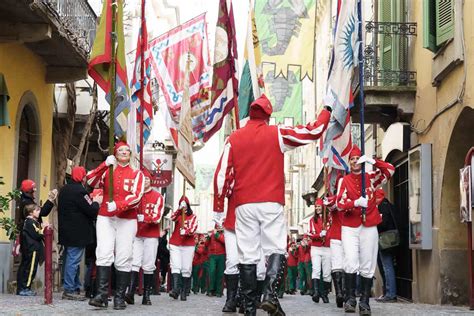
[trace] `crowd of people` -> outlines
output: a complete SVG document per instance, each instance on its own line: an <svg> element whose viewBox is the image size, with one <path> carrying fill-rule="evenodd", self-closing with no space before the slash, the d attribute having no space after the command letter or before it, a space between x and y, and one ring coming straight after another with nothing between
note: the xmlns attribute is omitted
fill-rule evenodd
<svg viewBox="0 0 474 316"><path fill-rule="evenodd" d="M349 156L350 172L339 176L333 189L328 187L326 195L316 199L313 215L303 236L289 235L284 212L284 152L320 139L328 124L331 108L326 106L315 121L303 126L292 127L272 126L268 124L272 109L270 101L263 95L251 104L249 122L229 136L214 176L213 230L205 234L197 234L198 221L186 196L181 197L178 207L171 215L173 229L167 246L167 228L162 230L161 223L164 213L164 197L150 186L150 173L130 167L130 149L127 143L118 142L110 156L95 169L88 172L82 167L73 167L70 181L58 191L49 192L48 200L40 209L35 200L35 184L30 180L23 181L20 207L24 214L21 237L22 260L18 275L18 295L35 295L31 288L37 266L43 255L41 217L48 216L57 198L59 244L64 245L63 299L82 300L79 267L85 253L88 266L86 273L89 282L87 296L92 307L108 308L109 284L113 289L113 308L120 310L134 303L138 285L143 284L142 305L152 305L150 296L154 291L157 257L161 263L161 279L165 282L169 256L171 299L186 301L191 292L221 297L226 287L226 300L222 311L255 315L258 307L272 315L286 315L279 301L285 293L293 295L299 290L302 295L309 295L314 303L329 303L328 295L334 286L336 305L348 313L357 311L356 290L360 293L359 314L371 315L369 301L378 255L383 269L387 274L382 301L396 301L393 268L389 264L392 256L378 248L378 234L388 217L379 213L379 204L387 202L381 187L394 173L393 166L381 160L367 157L354 144ZM374 166L372 171L362 173L363 164ZM365 174L365 191L362 190L362 174ZM89 187L95 189L91 195L85 188Z"/></svg>

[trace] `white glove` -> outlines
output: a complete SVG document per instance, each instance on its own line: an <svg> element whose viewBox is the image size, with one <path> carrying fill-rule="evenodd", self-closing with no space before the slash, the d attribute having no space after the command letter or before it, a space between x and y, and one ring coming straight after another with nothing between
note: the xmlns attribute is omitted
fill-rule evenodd
<svg viewBox="0 0 474 316"><path fill-rule="evenodd" d="M323 203L326 207L327 206L330 204L330 201L326 198L323 199Z"/></svg>
<svg viewBox="0 0 474 316"><path fill-rule="evenodd" d="M369 157L365 155L362 156L358 159L357 164L368 163L372 165L375 164L376 161L372 158Z"/></svg>
<svg viewBox="0 0 474 316"><path fill-rule="evenodd" d="M368 204L368 202L367 198L363 197L358 198L354 203L355 208L356 207L360 207L367 208Z"/></svg>
<svg viewBox="0 0 474 316"><path fill-rule="evenodd" d="M182 201L179 206L180 209L185 208L187 208L187 205L185 201Z"/></svg>
<svg viewBox="0 0 474 316"><path fill-rule="evenodd" d="M107 167L108 166L115 165L116 163L116 159L114 155L110 155L106 158L105 162Z"/></svg>
<svg viewBox="0 0 474 316"><path fill-rule="evenodd" d="M112 202L107 202L107 208L108 212L114 212L117 208L116 204L113 200Z"/></svg>
<svg viewBox="0 0 474 316"><path fill-rule="evenodd" d="M222 212L213 212L213 221L219 226L221 226L223 219L224 213Z"/></svg>
<svg viewBox="0 0 474 316"><path fill-rule="evenodd" d="M137 221L139 222L143 222L144 220L144 215L142 214L137 214Z"/></svg>
<svg viewBox="0 0 474 316"><path fill-rule="evenodd" d="M327 230L322 230L320 234L320 237L325 237L327 232L325 231Z"/></svg>
<svg viewBox="0 0 474 316"><path fill-rule="evenodd" d="M181 236L185 235L186 231L184 228L180 228L180 234Z"/></svg>

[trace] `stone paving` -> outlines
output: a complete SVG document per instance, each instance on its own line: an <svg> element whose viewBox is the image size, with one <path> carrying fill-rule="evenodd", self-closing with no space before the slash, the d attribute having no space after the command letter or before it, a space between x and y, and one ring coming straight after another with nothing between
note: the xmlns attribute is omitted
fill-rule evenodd
<svg viewBox="0 0 474 316"><path fill-rule="evenodd" d="M123 311L114 311L110 304L107 310L96 309L88 305L87 301L79 302L61 300L61 293L54 293L54 305L43 305L43 297L22 297L11 295L0 295L0 315L127 315L147 315L180 316L197 315L201 316L214 315L239 315L237 314L223 314L221 311L225 298L208 297L201 294L196 295L192 294L186 302L172 300L167 294L163 293L159 296L152 296L152 306L141 306L141 297L135 297L139 304L129 306ZM401 315L405 316L412 315L474 315L467 307L436 306L432 305L404 303L389 303L384 304L371 301L372 315ZM286 295L281 301L283 308L288 316L329 315L344 315L343 311L335 306L334 297L330 297L331 304L314 304L308 296L295 295L291 296ZM263 316L267 314L260 310L256 315Z"/></svg>

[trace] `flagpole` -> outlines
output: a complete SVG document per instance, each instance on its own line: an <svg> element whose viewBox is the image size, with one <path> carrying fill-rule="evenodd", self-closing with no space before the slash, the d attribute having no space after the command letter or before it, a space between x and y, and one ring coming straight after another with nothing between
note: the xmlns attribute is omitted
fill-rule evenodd
<svg viewBox="0 0 474 316"><path fill-rule="evenodd" d="M115 122L115 108L116 72L116 53L117 31L116 19L117 11L117 0L111 3L112 9L112 21L111 44L112 48L111 53L110 76L110 93L111 101L110 99L109 130L109 155L114 155L114 144ZM109 168L109 201L113 203L113 165L110 165Z"/></svg>
<svg viewBox="0 0 474 316"><path fill-rule="evenodd" d="M143 162L144 140L144 104L145 82L145 52L146 44L144 38L146 38L143 32L147 32L145 25L146 21L145 20L145 0L142 0L141 15L141 45L140 74L141 78L140 79L141 83L140 96L140 155L139 153L140 159L140 170L143 170Z"/></svg>
<svg viewBox="0 0 474 316"><path fill-rule="evenodd" d="M359 50L358 54L359 62L359 95L360 111L361 147L361 156L365 155L365 133L364 124L365 126L364 109L365 100L364 93L364 73L363 52L362 25L362 0L358 0L357 5L357 12L359 24L358 31L358 38ZM362 197L366 198L365 164L362 164L361 176L361 193ZM365 223L366 217L366 209L362 207L362 222Z"/></svg>

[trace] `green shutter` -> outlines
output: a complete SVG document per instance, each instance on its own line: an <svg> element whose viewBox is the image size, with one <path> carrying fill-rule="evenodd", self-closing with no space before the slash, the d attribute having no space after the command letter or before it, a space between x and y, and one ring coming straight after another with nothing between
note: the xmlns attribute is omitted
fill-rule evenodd
<svg viewBox="0 0 474 316"><path fill-rule="evenodd" d="M392 60L393 62L392 53L392 37L388 35L383 35L382 33L381 38L381 69L390 70L392 69ZM381 0L379 8L379 22L392 22L392 0Z"/></svg>
<svg viewBox="0 0 474 316"><path fill-rule="evenodd" d="M454 9L453 0L436 0L436 4L435 8L436 12L436 45L439 46L449 39L453 38L454 34Z"/></svg>
<svg viewBox="0 0 474 316"><path fill-rule="evenodd" d="M423 0L423 47L428 49L436 53L437 48L436 41L436 27L435 4L435 0Z"/></svg>

